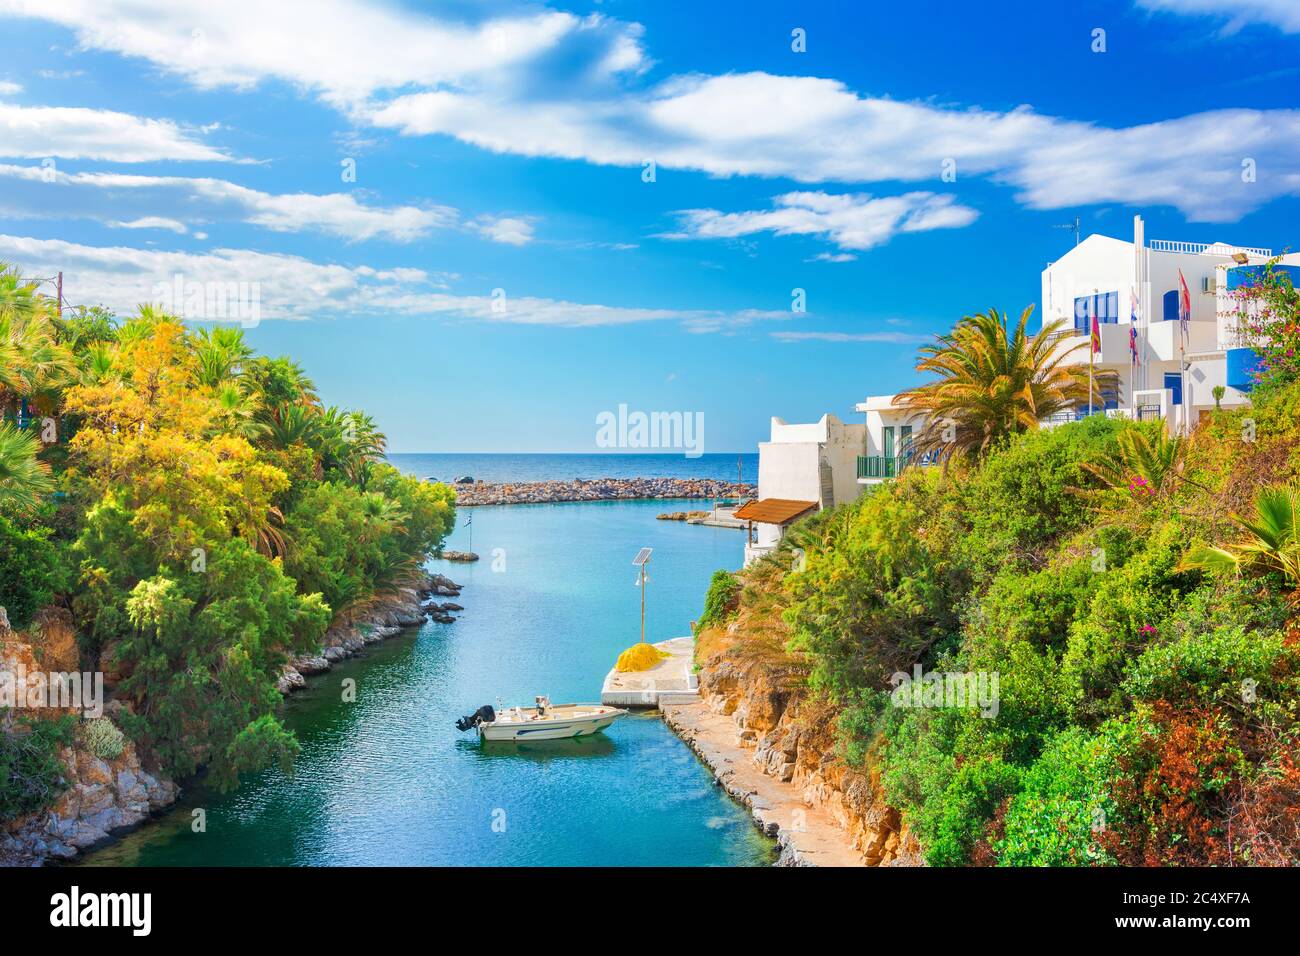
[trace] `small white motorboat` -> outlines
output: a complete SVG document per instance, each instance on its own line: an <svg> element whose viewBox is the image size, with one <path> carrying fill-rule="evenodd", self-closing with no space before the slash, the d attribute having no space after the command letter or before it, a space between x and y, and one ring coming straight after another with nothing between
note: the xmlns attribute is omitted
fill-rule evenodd
<svg viewBox="0 0 1300 956"><path fill-rule="evenodd" d="M477 728L483 740L497 741L551 740L573 738L598 733L626 714L627 710L596 704L572 704L552 705L546 696L538 696L534 707L496 707L485 705L476 712L457 721L456 726L461 732Z"/></svg>

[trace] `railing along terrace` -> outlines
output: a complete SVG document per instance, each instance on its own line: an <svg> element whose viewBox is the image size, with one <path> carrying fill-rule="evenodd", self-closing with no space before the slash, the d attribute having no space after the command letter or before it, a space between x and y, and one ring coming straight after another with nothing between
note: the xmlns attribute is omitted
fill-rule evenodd
<svg viewBox="0 0 1300 956"><path fill-rule="evenodd" d="M1231 246L1223 243L1197 243L1162 240L1152 240L1147 244L1150 250L1160 252L1197 255L1206 254L1227 256L1239 252L1266 258L1272 258L1272 250L1268 248Z"/></svg>

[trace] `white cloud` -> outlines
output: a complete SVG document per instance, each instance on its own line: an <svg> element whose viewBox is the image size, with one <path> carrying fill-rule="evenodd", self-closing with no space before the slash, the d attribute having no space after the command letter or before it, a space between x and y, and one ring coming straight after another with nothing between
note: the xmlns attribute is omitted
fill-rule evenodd
<svg viewBox="0 0 1300 956"><path fill-rule="evenodd" d="M1137 0L1138 5L1149 10L1189 15L1202 15L1215 17L1227 21L1227 30L1234 31L1249 23L1263 23L1270 24L1290 33L1300 32L1300 5L1294 0Z"/></svg>
<svg viewBox="0 0 1300 956"><path fill-rule="evenodd" d="M1037 209L1107 203L1172 205L1195 221L1232 221L1280 196L1300 195L1300 111L1281 109L1218 110L1119 129L1039 114L1027 106L1001 111L860 95L835 79L758 72L675 76L646 88L642 28L605 17L541 11L469 23L352 0L319 0L305 14L299 4L238 0L218 6L199 0L0 0L0 9L65 24L84 46L141 57L202 87L249 87L269 79L288 82L323 97L356 123L413 135L445 135L496 152L634 167L651 158L662 168L693 170L719 176L783 177L807 184L937 181L948 163L960 177L981 176L1014 186L1021 201ZM1291 27L1291 0L1243 0L1235 9ZM1229 8L1212 0L1148 0L1169 9L1212 12ZM1242 163L1255 161L1256 180L1242 181Z"/></svg>
<svg viewBox="0 0 1300 956"><path fill-rule="evenodd" d="M775 209L734 213L725 213L710 209L685 210L678 213L682 231L666 234L663 238L684 239L735 238L766 232L782 235L813 235L826 237L841 249L862 251L886 242L898 233L966 226L978 217L976 210L955 203L952 196L923 192L911 192L899 196L873 197L867 194L829 194L824 192L800 191L774 197Z"/></svg>
<svg viewBox="0 0 1300 956"><path fill-rule="evenodd" d="M109 222L109 226L114 228L137 229L159 229L168 230L180 234L184 234L188 231L185 224L177 220L164 217L150 216L128 221Z"/></svg>
<svg viewBox="0 0 1300 956"><path fill-rule="evenodd" d="M920 344L932 341L932 337L928 336L886 331L880 332L854 333L823 331L778 331L771 333L773 338L783 342L820 341L836 343L878 343L901 344Z"/></svg>
<svg viewBox="0 0 1300 956"><path fill-rule="evenodd" d="M54 185L44 182L46 171L41 168L0 164L0 178L20 179L32 184L25 192L12 190L0 204L11 215L53 215L64 209L66 215L87 216L111 210L113 219L124 220L133 215L147 221L159 218L153 210L182 208L190 221L233 219L281 232L315 231L355 241L382 238L405 242L421 238L435 229L452 227L458 222L458 211L444 205L380 207L362 204L351 194L269 194L220 179L140 175L102 172L56 173Z"/></svg>
<svg viewBox="0 0 1300 956"><path fill-rule="evenodd" d="M534 227L529 219L514 217L481 217L470 224L479 234L495 242L522 247L534 240Z"/></svg>
<svg viewBox="0 0 1300 956"><path fill-rule="evenodd" d="M1041 115L1026 107L1000 112L860 97L835 80L751 73L712 77L691 76L669 80L643 95L625 94L597 100L526 102L490 95L446 91L408 94L370 112L370 122L411 135L446 134L496 152L575 159L610 165L638 166L652 158L660 167L691 169L721 176L748 175L789 178L804 183L938 180L947 163L960 177L984 175L1019 188L1019 198L1033 209L1108 202L1173 205L1195 221L1232 221L1282 195L1300 195L1300 110L1223 109L1118 130ZM1256 181L1242 181L1242 161L1255 160Z"/></svg>
<svg viewBox="0 0 1300 956"><path fill-rule="evenodd" d="M567 12L541 11L489 18L476 23L437 19L432 15L359 0L310 0L306 2L251 0L109 0L0 0L0 11L51 21L72 29L82 46L146 59L202 88L226 86L246 89L272 77L311 90L338 106L353 105L382 90L470 83L491 79L555 50L562 42L588 52L587 70L599 77L644 66L637 27L598 16L580 17Z"/></svg>
<svg viewBox="0 0 1300 956"><path fill-rule="evenodd" d="M15 82L0 80L0 95L13 95L22 92L23 88L22 85Z"/></svg>
<svg viewBox="0 0 1300 956"><path fill-rule="evenodd" d="M190 132L167 120L149 119L109 110L63 107L27 107L0 103L0 156L28 158L57 157L61 158L107 160L128 163L164 160L207 161L231 161L230 156L195 139Z"/></svg>
<svg viewBox="0 0 1300 956"><path fill-rule="evenodd" d="M792 313L751 310L667 309L585 303L530 296L457 295L446 291L444 277L411 268L384 270L315 262L298 256L229 249L192 253L122 247L96 247L56 240L0 235L0 261L12 262L25 273L43 275L62 270L67 298L77 304L102 304L125 315L133 312L138 304L156 300L159 286L172 287L178 274L185 283L257 283L262 320L404 315L503 324L585 327L673 321L691 332L729 331L761 321L790 319Z"/></svg>

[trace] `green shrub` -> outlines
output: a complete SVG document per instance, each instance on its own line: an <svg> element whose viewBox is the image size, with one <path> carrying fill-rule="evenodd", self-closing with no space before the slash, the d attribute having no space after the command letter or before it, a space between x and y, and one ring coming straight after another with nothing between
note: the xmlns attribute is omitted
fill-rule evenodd
<svg viewBox="0 0 1300 956"><path fill-rule="evenodd" d="M77 733L79 741L84 748L103 760L114 760L122 754L126 740L124 734L107 718L100 717L85 721L78 727Z"/></svg>
<svg viewBox="0 0 1300 956"><path fill-rule="evenodd" d="M1125 692L1140 700L1153 701L1163 698L1172 701L1192 700L1199 704L1219 704L1240 705L1248 698L1250 703L1284 705L1296 699L1296 679L1274 677L1276 666L1286 651L1281 634L1265 635L1250 632L1240 625L1224 627L1211 633L1186 635L1171 642L1150 647L1139 658L1124 685Z"/></svg>
<svg viewBox="0 0 1300 956"><path fill-rule="evenodd" d="M65 585L65 566L59 549L51 539L51 530L45 526L24 527L0 513L0 606L6 608L11 626L17 629L28 625L36 611L48 603Z"/></svg>
<svg viewBox="0 0 1300 956"><path fill-rule="evenodd" d="M1176 570L1185 544L1185 534L1178 522L1171 520L1158 527L1143 550L1119 568L1110 567L1095 575L1095 584L1087 612L1072 624L1061 666L1070 684L1070 700L1079 721L1116 715L1122 707L1118 692L1129 662L1158 639L1167 619L1192 587L1193 576Z"/></svg>
<svg viewBox="0 0 1300 956"><path fill-rule="evenodd" d="M1082 465L1118 451L1116 436L1122 425L1101 415L1051 429L1026 433L994 453L953 491L958 507L970 530L962 549L978 578L990 576L1009 562L1018 566L1032 551L1082 527L1091 515L1087 500L1075 492L1093 481Z"/></svg>
<svg viewBox="0 0 1300 956"><path fill-rule="evenodd" d="M915 661L924 660L958 631L958 607L967 586L961 567L952 561L952 517L943 512L944 484L938 477L913 470L845 509L844 517L835 525L834 547L806 552L805 570L789 580L792 603L784 615L792 630L791 649L813 654L812 685L840 701L851 700L862 689L884 689L891 673L909 668Z"/></svg>
<svg viewBox="0 0 1300 956"><path fill-rule="evenodd" d="M1022 776L1020 792L1010 799L1003 821L1003 836L992 845L1001 866L1074 866L1110 862L1097 843L1097 833L1112 810L1108 794L1108 783L1115 767L1109 739L1105 735L1093 736L1080 727L1072 727L1053 737L1041 756Z"/></svg>
<svg viewBox="0 0 1300 956"><path fill-rule="evenodd" d="M59 755L60 749L72 743L76 717L69 716L52 721L22 718L15 732L0 732L0 822L11 820L50 805L66 787L65 768Z"/></svg>
<svg viewBox="0 0 1300 956"><path fill-rule="evenodd" d="M740 592L740 583L734 574L724 569L718 569L712 576L705 599L704 610L697 624L701 628L722 624L736 610Z"/></svg>

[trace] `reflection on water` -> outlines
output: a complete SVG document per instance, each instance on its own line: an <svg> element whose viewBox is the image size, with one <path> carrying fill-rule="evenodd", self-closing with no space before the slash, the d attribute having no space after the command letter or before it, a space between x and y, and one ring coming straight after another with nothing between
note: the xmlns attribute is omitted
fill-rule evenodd
<svg viewBox="0 0 1300 956"><path fill-rule="evenodd" d="M615 753L616 745L604 732L583 737L542 741L461 741L464 745L478 750L481 757L488 759L521 759L542 762L559 758L605 757Z"/></svg>

